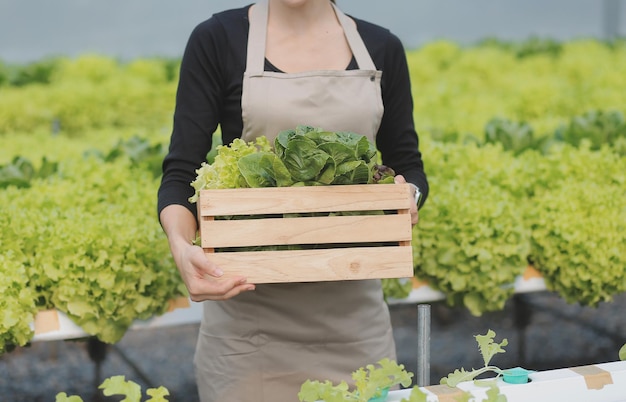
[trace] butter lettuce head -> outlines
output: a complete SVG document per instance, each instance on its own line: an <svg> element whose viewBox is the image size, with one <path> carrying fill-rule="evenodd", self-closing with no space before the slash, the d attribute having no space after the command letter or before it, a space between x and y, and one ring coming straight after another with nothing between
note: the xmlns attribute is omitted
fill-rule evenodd
<svg viewBox="0 0 626 402"><path fill-rule="evenodd" d="M274 144L275 153L282 159L289 170L295 182L302 182L309 185L320 184L364 184L370 182L377 153L375 146L364 136L350 132L334 132L308 126L299 126L294 129L281 132L276 138Z"/></svg>
<svg viewBox="0 0 626 402"><path fill-rule="evenodd" d="M257 188L258 187L280 187L291 186L293 182L291 175L283 162L279 159L277 155L271 152L259 152L244 156L237 163L239 169L249 187Z"/></svg>

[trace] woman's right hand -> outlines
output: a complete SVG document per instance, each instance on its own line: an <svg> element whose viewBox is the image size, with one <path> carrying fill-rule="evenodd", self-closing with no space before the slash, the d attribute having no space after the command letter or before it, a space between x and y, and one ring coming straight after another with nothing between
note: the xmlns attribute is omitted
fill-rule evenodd
<svg viewBox="0 0 626 402"><path fill-rule="evenodd" d="M180 205L173 204L166 207L161 211L160 220L169 242L171 252L183 280L189 293L190 299L197 302L208 300L226 300L246 291L254 290L256 285L247 283L245 277L239 277L223 278L221 269L207 258L202 248L191 243L191 239L195 237L197 227L195 217L188 209Z"/></svg>
<svg viewBox="0 0 626 402"><path fill-rule="evenodd" d="M178 249L178 256L175 256L175 260L188 291L191 299L196 302L208 300L225 300L233 297L245 291L250 291L255 289L255 284L248 284L245 277L238 277L222 278L223 273L221 269L207 258L202 248L198 246L188 244Z"/></svg>

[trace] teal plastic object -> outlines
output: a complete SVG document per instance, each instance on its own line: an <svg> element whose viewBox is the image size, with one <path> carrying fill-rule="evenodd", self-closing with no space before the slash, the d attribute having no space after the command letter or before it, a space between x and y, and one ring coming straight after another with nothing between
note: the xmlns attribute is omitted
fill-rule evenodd
<svg viewBox="0 0 626 402"><path fill-rule="evenodd" d="M373 398L370 398L368 402L385 402L387 398L389 392L389 388L385 388L381 391L380 395Z"/></svg>
<svg viewBox="0 0 626 402"><path fill-rule="evenodd" d="M503 371L503 381L507 383L514 384L523 384L529 382L528 376L530 373L534 373L536 371L529 370L519 367L508 369Z"/></svg>

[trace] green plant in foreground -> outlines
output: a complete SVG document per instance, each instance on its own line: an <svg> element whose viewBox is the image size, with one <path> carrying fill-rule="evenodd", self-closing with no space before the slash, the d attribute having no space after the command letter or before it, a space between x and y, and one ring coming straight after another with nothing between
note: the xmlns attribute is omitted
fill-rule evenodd
<svg viewBox="0 0 626 402"><path fill-rule="evenodd" d="M490 371L496 372L499 377L504 371L496 366L490 366L489 364L491 360L496 354L505 352L506 351L502 348L508 344L508 340L504 339L499 343L494 343L495 332L489 329L486 335L476 335L475 338L478 344L480 352L483 358L484 363L484 367L477 369L473 369L469 372L462 368L458 369L441 379L440 383L445 384L451 387L456 387L460 382L474 380L478 375Z"/></svg>
<svg viewBox="0 0 626 402"><path fill-rule="evenodd" d="M327 380L323 382L307 380L301 387L298 397L301 402L360 402L377 401L384 395L382 391L399 384L408 387L414 374L404 370L404 366L388 359L384 359L378 362L379 367L370 364L353 372L352 377L355 383L354 389L350 390L349 386L344 380L336 385ZM490 330L484 335L475 335L485 365L483 368L467 372L462 368L442 379L441 383L454 388L460 382L474 379L480 374L487 371L493 371L500 375L504 371L488 364L496 353L503 353L508 342L505 338L499 343L494 343L495 332ZM480 402L507 402L506 396L501 394L497 382L493 379L475 381L475 385L479 387L487 387L486 398ZM413 386L408 399L404 398L400 402L427 402L429 396L418 386ZM478 402L468 391L462 391L455 401L459 402Z"/></svg>
<svg viewBox="0 0 626 402"><path fill-rule="evenodd" d="M196 193L188 200L195 203L198 199L199 191L205 189L235 188L284 187L294 186L364 184L371 183L393 183L394 173L392 169L377 164L377 152L374 144L368 141L367 137L351 132L333 132L309 126L298 126L294 129L279 132L272 145L267 137L262 136L250 143L238 138L228 145L220 145L216 147L216 153L211 164L205 162L196 170L197 176L191 184Z"/></svg>
<svg viewBox="0 0 626 402"><path fill-rule="evenodd" d="M105 396L126 396L121 402L141 402L142 394L141 386L133 381L125 380L124 375L108 377L99 387ZM168 390L165 387L161 386L157 388L150 388L146 390L146 395L151 397L144 402L166 402L169 400L165 397L170 395ZM65 392L61 392L56 395L55 402L83 402L82 398L78 396L68 396Z"/></svg>
<svg viewBox="0 0 626 402"><path fill-rule="evenodd" d="M406 371L403 365L386 358L379 361L377 366L370 364L365 367L360 368L351 374L354 381L354 389L351 391L349 386L344 380L336 385L327 380L323 382L307 380L302 385L298 397L301 402L313 402L317 401L334 402L344 402L348 401L361 402L366 402L373 398L380 396L384 389L388 389L399 384L406 387L410 385L412 380L413 374Z"/></svg>

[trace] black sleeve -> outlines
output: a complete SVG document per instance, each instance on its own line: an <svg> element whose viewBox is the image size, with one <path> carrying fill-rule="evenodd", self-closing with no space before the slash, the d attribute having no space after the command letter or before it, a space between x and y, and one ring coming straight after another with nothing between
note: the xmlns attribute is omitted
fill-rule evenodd
<svg viewBox="0 0 626 402"><path fill-rule="evenodd" d="M381 153L383 164L392 168L398 174L402 174L408 182L415 184L423 195L420 207L423 205L428 195L429 187L419 146L418 135L415 128L413 116L413 101L411 89L411 85L406 53L401 42L397 36L389 33L384 48L384 65L382 83L384 113L377 137L377 147Z"/></svg>
<svg viewBox="0 0 626 402"><path fill-rule="evenodd" d="M168 205L175 204L186 206L194 215L197 213L195 205L190 203L187 199L195 193L190 184L196 177L195 171L205 161L212 144L212 135L219 123L223 84L222 72L220 66L220 43L224 43L222 28L214 17L197 26L191 33L182 58L180 71L169 151L163 162L163 175L158 194L158 214Z"/></svg>

